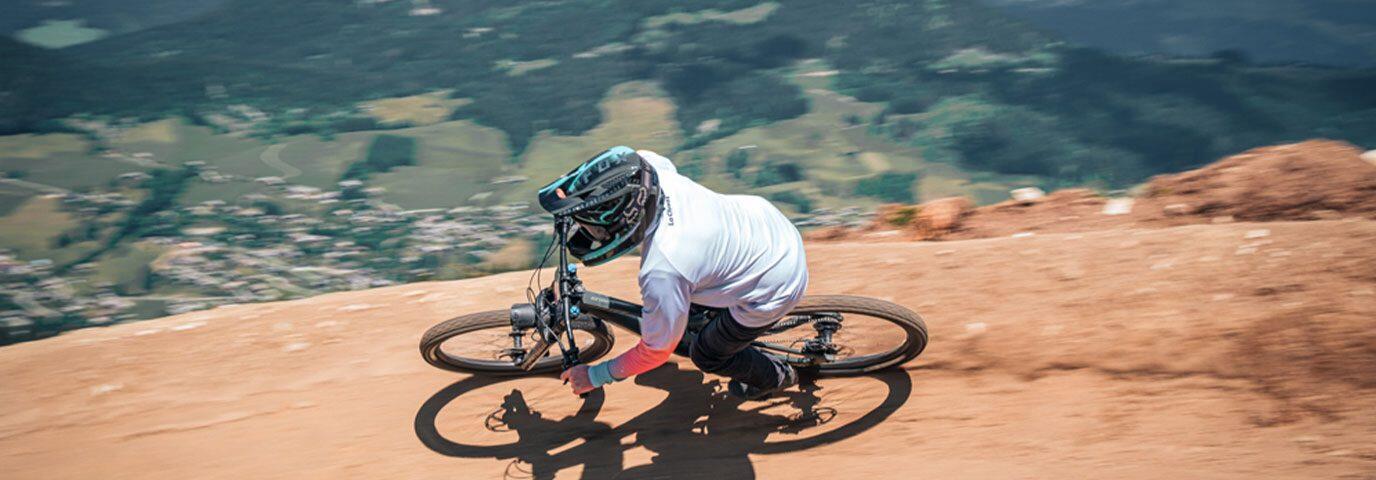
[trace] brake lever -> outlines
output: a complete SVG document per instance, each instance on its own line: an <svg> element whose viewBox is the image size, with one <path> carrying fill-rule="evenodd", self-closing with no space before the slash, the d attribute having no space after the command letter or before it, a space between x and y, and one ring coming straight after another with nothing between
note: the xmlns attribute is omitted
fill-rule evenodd
<svg viewBox="0 0 1376 480"><path fill-rule="evenodd" d="M578 348L574 347L568 351L564 351L564 371L578 366ZM591 392L583 392L578 394L579 399L586 399ZM564 381L564 385L568 385L567 377Z"/></svg>

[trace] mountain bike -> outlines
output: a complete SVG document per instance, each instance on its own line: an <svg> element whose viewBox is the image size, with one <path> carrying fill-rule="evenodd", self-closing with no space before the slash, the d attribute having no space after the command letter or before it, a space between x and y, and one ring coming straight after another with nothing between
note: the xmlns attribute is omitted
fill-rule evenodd
<svg viewBox="0 0 1376 480"><path fill-rule="evenodd" d="M528 285L526 302L513 305L509 309L480 312L456 317L433 326L421 338L420 351L425 361L439 368L478 375L511 376L553 373L594 361L610 352L615 339L606 324L617 326L639 336L641 305L586 290L578 275L577 264L570 263L566 241L575 224L570 217L555 217L555 237L535 272L529 285L540 285L541 271L555 249L559 260L552 281L538 292ZM862 375L905 363L917 357L928 344L927 328L920 315L906 308L883 300L847 295L821 295L807 297L751 345L771 355L775 355L802 371L818 377ZM726 310L692 305L685 334L674 352L685 358L698 331Z"/></svg>

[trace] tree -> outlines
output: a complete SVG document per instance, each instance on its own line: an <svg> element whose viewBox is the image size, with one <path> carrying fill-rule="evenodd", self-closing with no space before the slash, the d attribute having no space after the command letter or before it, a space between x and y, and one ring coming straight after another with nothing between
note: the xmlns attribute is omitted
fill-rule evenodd
<svg viewBox="0 0 1376 480"><path fill-rule="evenodd" d="M374 173L381 173L389 171L393 168L399 166L414 165L417 146L416 140L411 137L384 134L376 136L370 145L364 159L352 163L341 177L345 180L356 179L363 179Z"/></svg>
<svg viewBox="0 0 1376 480"><path fill-rule="evenodd" d="M778 34L755 43L753 50L753 58L746 60L751 64L760 68L773 68L785 65L795 59L801 57L807 52L808 46L804 40L796 36L785 34Z"/></svg>
<svg viewBox="0 0 1376 480"><path fill-rule="evenodd" d="M266 200L259 200L253 203L253 206L262 210L266 215L277 216L284 214L284 209L278 204L274 202Z"/></svg>
<svg viewBox="0 0 1376 480"><path fill-rule="evenodd" d="M886 172L876 176L860 180L854 190L855 194L877 198L886 202L901 203L914 203L915 196L912 185L918 176L913 173L902 173Z"/></svg>
<svg viewBox="0 0 1376 480"><path fill-rule="evenodd" d="M743 169L748 165L749 157L749 152L744 149L735 149L725 157L725 165L728 172L737 179L741 178Z"/></svg>
<svg viewBox="0 0 1376 480"><path fill-rule="evenodd" d="M793 190L778 192L769 195L768 199L772 201L786 204L794 206L800 213L809 213L812 209L812 201L810 197L800 192Z"/></svg>
<svg viewBox="0 0 1376 480"><path fill-rule="evenodd" d="M754 186L759 187L784 183L796 182L802 180L803 176L801 171L796 164L788 162L770 162L762 167L756 175L754 183Z"/></svg>

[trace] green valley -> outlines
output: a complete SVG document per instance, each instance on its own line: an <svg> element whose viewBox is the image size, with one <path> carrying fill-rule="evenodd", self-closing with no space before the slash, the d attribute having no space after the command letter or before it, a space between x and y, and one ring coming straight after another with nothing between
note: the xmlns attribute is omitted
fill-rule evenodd
<svg viewBox="0 0 1376 480"><path fill-rule="evenodd" d="M0 311L0 322L32 336L183 310L529 267L548 242L546 219L529 206L535 188L602 149L619 144L659 151L673 158L681 171L716 190L765 196L804 226L858 223L877 205L963 195L985 204L1004 200L1010 188L1084 186L1105 190L1130 188L1154 174L1184 170L1254 146L1322 136L1376 146L1376 73L1366 70L1252 64L1238 57L1125 57L1071 44L973 1L836 1L426 1L229 0L194 3L207 14L153 22L53 51L3 38L6 74L0 78L0 271L12 308Z"/></svg>

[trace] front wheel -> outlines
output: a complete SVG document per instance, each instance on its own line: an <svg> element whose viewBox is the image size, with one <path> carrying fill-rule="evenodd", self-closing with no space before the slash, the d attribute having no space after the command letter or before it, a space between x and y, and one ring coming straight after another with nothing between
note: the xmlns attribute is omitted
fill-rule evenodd
<svg viewBox="0 0 1376 480"><path fill-rule="evenodd" d="M547 353L528 371L520 368L509 354L513 346L510 313L507 309L475 313L447 320L427 330L420 342L420 352L426 361L435 367L458 372L501 376L528 375L558 372L562 366L562 358L556 353ZM613 346L614 338L601 322L579 320L573 322L574 338L579 348L579 362L588 363L607 354ZM524 339L527 345L534 343L528 335Z"/></svg>
<svg viewBox="0 0 1376 480"><path fill-rule="evenodd" d="M918 356L926 347L928 341L927 326L918 314L897 304L872 298L844 295L807 296L792 311L757 340L762 349L782 357L795 366L813 371L820 376L842 376L861 375L908 362ZM817 357L820 348L826 351L827 359L819 361ZM812 356L789 353L812 349ZM828 330L829 342L821 339L823 330Z"/></svg>

